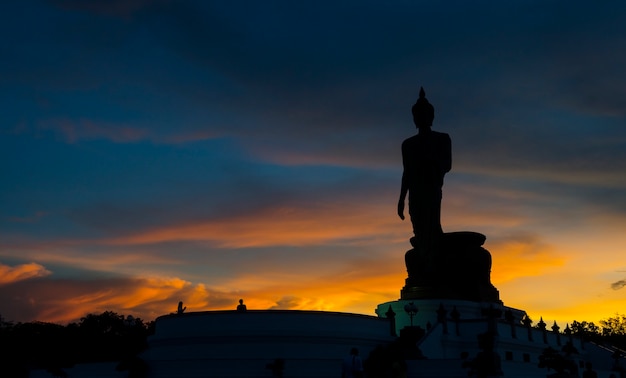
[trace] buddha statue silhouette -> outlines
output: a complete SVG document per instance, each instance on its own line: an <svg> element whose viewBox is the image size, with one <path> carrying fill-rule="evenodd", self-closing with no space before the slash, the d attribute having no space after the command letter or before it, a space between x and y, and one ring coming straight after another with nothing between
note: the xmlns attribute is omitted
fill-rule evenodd
<svg viewBox="0 0 626 378"><path fill-rule="evenodd" d="M413 120L418 130L418 134L406 139L402 144L403 171L400 195L398 203L398 215L404 221L405 199L408 191L409 213L413 229L414 236L411 240L411 244L416 248L425 251L431 251L436 248L437 243L443 232L440 219L442 192L444 176L451 168L451 140L448 134L431 130L434 117L434 108L426 98L424 89L421 87L418 99L412 108Z"/></svg>
<svg viewBox="0 0 626 378"><path fill-rule="evenodd" d="M412 109L413 121L418 130L417 134L403 141L402 146L403 173L397 209L398 216L404 220L405 200L408 193L408 208L414 235L410 240L412 247L404 256L408 275L405 286L401 292L401 298L406 300L421 299L436 299L448 298L501 303L497 289L490 283L491 254L482 247L486 237L479 233L467 231L444 233L441 226L441 210L442 190L445 174L451 170L451 140L449 134L433 131L434 107L428 102L424 89L421 87L418 98Z"/></svg>

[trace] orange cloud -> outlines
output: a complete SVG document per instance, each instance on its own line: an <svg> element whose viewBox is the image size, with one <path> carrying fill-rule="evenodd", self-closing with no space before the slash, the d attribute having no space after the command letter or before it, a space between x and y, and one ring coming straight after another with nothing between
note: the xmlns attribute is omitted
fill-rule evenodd
<svg viewBox="0 0 626 378"><path fill-rule="evenodd" d="M192 240L212 241L220 247L233 248L271 246L276 245L289 245L293 246L314 245L364 238L370 241L378 236L398 233L398 221L393 216L393 211L388 211L388 217L363 217L364 210L345 210L338 205L333 207L310 209L282 208L266 210L261 213L243 217L181 225L176 225L119 238L105 242L112 244L147 244L171 241ZM370 214L380 214L383 212L373 208Z"/></svg>
<svg viewBox="0 0 626 378"><path fill-rule="evenodd" d="M404 283L405 274L402 268L402 252L395 261L384 256L365 258L356 258L339 266L333 271L322 276L290 274L286 273L280 276L254 275L236 276L215 286L209 286L203 283L194 283L178 278L144 278L121 281L83 284L83 289L76 289L74 284L72 290L58 285L55 290L34 295L39 302L47 298L57 299L41 303L37 319L46 321L65 322L82 317L87 313L94 313L111 310L124 314L129 314L149 320L174 311L179 300L191 311L234 309L239 298L243 298L250 309L298 309L355 312L373 315L376 304L399 298L400 290Z"/></svg>
<svg viewBox="0 0 626 378"><path fill-rule="evenodd" d="M34 263L30 263L18 265L13 267L6 265L0 263L0 285L2 285L38 277L43 277L52 273L41 265Z"/></svg>
<svg viewBox="0 0 626 378"><path fill-rule="evenodd" d="M184 300L187 307L197 310L223 306L227 302L224 298L228 297L228 303L236 303L235 296L211 291L201 284L193 284L179 278L118 278L113 279L73 280L61 279L53 280L47 279L14 283L0 287L0 298L3 304L2 315L8 319L17 318L21 321L36 320L50 322L65 323L77 320L89 313L99 313L110 310L123 314L130 314L150 321L160 315L175 312L178 301Z"/></svg>

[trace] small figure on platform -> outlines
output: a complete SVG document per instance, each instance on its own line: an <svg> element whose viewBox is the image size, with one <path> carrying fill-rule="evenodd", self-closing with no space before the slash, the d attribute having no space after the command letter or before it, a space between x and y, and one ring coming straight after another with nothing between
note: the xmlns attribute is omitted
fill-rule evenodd
<svg viewBox="0 0 626 378"><path fill-rule="evenodd" d="M357 348L352 348L349 355L343 360L342 369L342 378L359 378L364 376L362 360L359 356L359 352Z"/></svg>
<svg viewBox="0 0 626 378"><path fill-rule="evenodd" d="M431 250L443 232L440 219L442 192L444 176L451 168L451 140L448 134L431 130L434 117L434 108L425 97L425 90L421 88L417 102L412 106L413 121L418 130L418 134L405 140L402 144L403 171L400 196L397 211L400 218L404 220L405 199L408 192L409 200L409 213L415 237L411 241L414 247L418 247L423 250Z"/></svg>
<svg viewBox="0 0 626 378"><path fill-rule="evenodd" d="M183 307L183 302L181 301L179 301L177 310L177 314L181 315L182 314L183 314L186 309L186 307Z"/></svg>
<svg viewBox="0 0 626 378"><path fill-rule="evenodd" d="M239 305L237 307L237 311L243 312L247 311L247 306L243 303L243 299L240 299L239 301Z"/></svg>

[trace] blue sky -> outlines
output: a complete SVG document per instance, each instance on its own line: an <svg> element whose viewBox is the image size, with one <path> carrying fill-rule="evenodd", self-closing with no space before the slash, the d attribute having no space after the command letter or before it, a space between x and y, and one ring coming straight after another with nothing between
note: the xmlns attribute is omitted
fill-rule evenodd
<svg viewBox="0 0 626 378"><path fill-rule="evenodd" d="M564 322L603 319L623 310L625 302L626 148L626 5L621 2L543 1L477 2L371 1L99 1L49 0L4 4L0 13L0 102L0 314L8 320L68 322L91 312L111 310L148 319L173 311L181 299L191 311L235 308L240 297L252 308L322 309L372 314L376 304L398 298L406 276L403 260L412 228L394 214L401 176L400 142L414 133L410 110L422 85L436 110L434 129L451 134L454 164L444 186L442 222L445 231L469 230L484 233L493 259L492 279L506 305L524 309L534 318Z"/></svg>

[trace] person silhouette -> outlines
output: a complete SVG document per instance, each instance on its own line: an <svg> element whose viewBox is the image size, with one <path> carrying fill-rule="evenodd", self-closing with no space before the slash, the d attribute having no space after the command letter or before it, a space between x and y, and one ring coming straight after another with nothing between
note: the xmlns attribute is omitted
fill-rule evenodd
<svg viewBox="0 0 626 378"><path fill-rule="evenodd" d="M186 307L183 307L183 302L181 301L179 301L177 310L177 314L183 314L186 309Z"/></svg>
<svg viewBox="0 0 626 378"><path fill-rule="evenodd" d="M358 378L363 377L363 366L361 358L359 356L359 349L352 347L350 353L350 355L345 358L342 363L342 378Z"/></svg>
<svg viewBox="0 0 626 378"><path fill-rule="evenodd" d="M400 195L397 210L398 216L404 221L405 199L408 193L409 210L414 236L411 240L411 244L415 247L426 251L432 250L443 232L440 219L442 192L444 176L451 168L451 140L448 134L437 132L431 129L434 118L434 107L426 100L424 88L420 88L419 98L412 108L413 121L419 133L403 141L402 150L403 170Z"/></svg>
<svg viewBox="0 0 626 378"><path fill-rule="evenodd" d="M237 311L247 311L247 306L243 303L243 299L240 299L239 301L239 305L237 307Z"/></svg>

